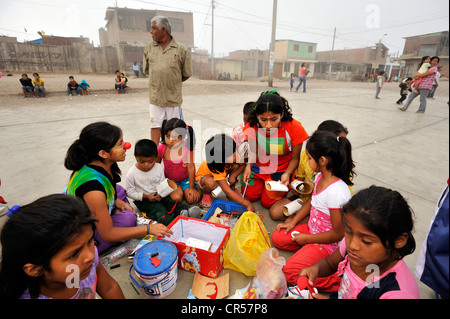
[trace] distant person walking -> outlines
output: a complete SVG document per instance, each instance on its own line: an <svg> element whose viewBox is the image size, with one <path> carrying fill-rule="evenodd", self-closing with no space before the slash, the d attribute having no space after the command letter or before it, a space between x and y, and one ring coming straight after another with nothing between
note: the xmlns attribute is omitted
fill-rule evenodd
<svg viewBox="0 0 450 319"><path fill-rule="evenodd" d="M381 71L377 78L376 87L376 93L375 97L376 99L380 99L379 95L383 86L385 79L385 72L383 71Z"/></svg>
<svg viewBox="0 0 450 319"><path fill-rule="evenodd" d="M420 95L420 105L418 111L415 113L425 113L427 101L427 97L432 88L436 75L438 71L437 66L441 59L437 56L431 57L431 65L427 72L423 74L416 74L415 77L422 77L422 81L417 85L418 93L414 92L414 91L410 94L406 103L403 107L398 107L398 109L402 111L406 111L412 102L416 97Z"/></svg>
<svg viewBox="0 0 450 319"><path fill-rule="evenodd" d="M144 50L143 61L143 72L149 75L149 99L151 138L158 146L161 136L160 129L163 121L173 118L178 118L183 119L182 112L182 82L186 81L192 74L192 64L190 51L182 44L176 41L171 35L171 24L167 17L161 16L155 16L151 21L151 33L153 41L148 43Z"/></svg>
<svg viewBox="0 0 450 319"><path fill-rule="evenodd" d="M310 70L306 67L306 63L302 63L300 71L299 79L299 83L297 87L295 92L297 93L301 85L303 84L303 93L306 93L306 77L310 72Z"/></svg>

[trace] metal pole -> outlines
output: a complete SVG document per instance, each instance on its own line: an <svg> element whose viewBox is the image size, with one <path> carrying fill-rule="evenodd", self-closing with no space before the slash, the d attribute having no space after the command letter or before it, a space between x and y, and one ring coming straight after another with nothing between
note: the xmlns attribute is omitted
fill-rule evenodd
<svg viewBox="0 0 450 319"><path fill-rule="evenodd" d="M328 74L328 78L330 78L331 74L333 58L334 54L334 49L336 33L336 28L335 26L333 40L332 45L331 56L330 61Z"/></svg>
<svg viewBox="0 0 450 319"><path fill-rule="evenodd" d="M276 34L276 30L277 10L277 0L273 0L273 8L272 27L272 31L270 48L269 67L269 71L268 86L271 87L273 86L273 78L274 58L275 42Z"/></svg>
<svg viewBox="0 0 450 319"><path fill-rule="evenodd" d="M211 23L212 30L211 37L212 35L211 42L211 79L214 80L214 11L215 7L214 5L215 1L213 0L211 0L212 12L212 25Z"/></svg>

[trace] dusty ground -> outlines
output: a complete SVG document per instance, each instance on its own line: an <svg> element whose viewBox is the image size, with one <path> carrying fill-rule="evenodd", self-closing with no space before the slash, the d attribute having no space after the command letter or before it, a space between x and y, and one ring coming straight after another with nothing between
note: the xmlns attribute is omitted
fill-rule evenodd
<svg viewBox="0 0 450 319"><path fill-rule="evenodd" d="M320 122L327 119L335 119L347 126L356 164L355 192L374 184L398 190L405 196L416 214L415 236L417 244L416 252L404 259L413 271L419 250L426 235L437 200L449 176L449 109L447 104L449 92L448 82L443 82L437 91L435 100L429 101L426 114L414 114L418 106L418 99L405 114L397 110L395 102L399 97L398 83L386 83L381 94L381 100L375 100L375 83L339 82L311 79L307 81L308 94L289 92L289 82L275 80L274 85L282 95L288 99L296 119L300 120L308 133L312 133ZM125 140L135 143L139 138L149 138L147 79L129 76L130 93L117 95L114 90L113 75L72 74L79 83L84 78L91 86L93 93L89 96L69 98L65 92L69 74L41 74L46 84L47 98L25 98L21 97L20 73L10 77L5 76L0 79L0 176L2 183L0 194L12 205L17 204L22 205L47 194L60 192L66 184L70 173L62 166L66 151L84 126L95 121L106 120L122 128ZM214 132L227 132L242 121L242 108L246 101L256 100L261 92L269 89L266 83L258 80L237 82L207 81L189 79L183 86L183 112L187 123L196 127L197 141L201 160L201 148ZM121 286L127 298L145 298L142 293L137 296L129 283L128 273L129 265L123 258L120 267L109 271ZM185 298L192 286L193 274L180 269L177 289L168 298ZM250 279L240 273L225 269L230 275L230 296L237 289L245 287ZM266 210L257 202L254 207L265 216L263 220L270 234L275 228L277 223L271 220ZM131 151L126 160L120 166L123 176L135 162ZM429 288L419 283L422 298L433 298ZM279 252L287 259L291 253ZM4 222L6 217L0 217L0 227Z"/></svg>

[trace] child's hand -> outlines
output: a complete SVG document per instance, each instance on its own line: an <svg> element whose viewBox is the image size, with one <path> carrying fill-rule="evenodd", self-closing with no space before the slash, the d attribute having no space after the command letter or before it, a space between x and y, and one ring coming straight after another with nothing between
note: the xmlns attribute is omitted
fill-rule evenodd
<svg viewBox="0 0 450 319"><path fill-rule="evenodd" d="M116 199L115 203L115 207L121 211L129 210L133 212L135 212L134 208L122 200L120 199Z"/></svg>
<svg viewBox="0 0 450 319"><path fill-rule="evenodd" d="M280 183L285 185L288 186L289 186L290 180L290 175L291 174L283 173L280 180Z"/></svg>
<svg viewBox="0 0 450 319"><path fill-rule="evenodd" d="M314 281L318 278L319 272L319 267L315 265L308 267L301 270L300 270L298 275L299 277L304 276L305 276L308 278L309 282L310 285L314 287Z"/></svg>
<svg viewBox="0 0 450 319"><path fill-rule="evenodd" d="M199 201L200 200L200 196L199 192L196 191L195 188L189 188L187 189L186 190L186 199L188 202L195 203Z"/></svg>
<svg viewBox="0 0 450 319"><path fill-rule="evenodd" d="M256 211L253 205L249 202L249 205L246 207L247 211L256 212Z"/></svg>
<svg viewBox="0 0 450 319"><path fill-rule="evenodd" d="M171 230L164 225L159 223L155 224L150 224L150 234L154 235L158 237L164 238L166 236L170 237L173 233Z"/></svg>
<svg viewBox="0 0 450 319"><path fill-rule="evenodd" d="M159 194L155 193L156 194L144 194L143 197L144 198L151 202L160 201L161 201L162 198L161 197Z"/></svg>
<svg viewBox="0 0 450 319"><path fill-rule="evenodd" d="M287 220L283 223L281 223L277 225L277 231L281 231L281 229L286 229L285 234L287 234L296 226L295 222L292 222L292 220L288 221Z"/></svg>
<svg viewBox="0 0 450 319"><path fill-rule="evenodd" d="M295 242L301 246L307 244L306 237L307 235L300 233L291 238L291 241Z"/></svg>
<svg viewBox="0 0 450 319"><path fill-rule="evenodd" d="M251 171L251 167L248 165L247 165L242 175L243 181L244 183L248 183L250 181Z"/></svg>

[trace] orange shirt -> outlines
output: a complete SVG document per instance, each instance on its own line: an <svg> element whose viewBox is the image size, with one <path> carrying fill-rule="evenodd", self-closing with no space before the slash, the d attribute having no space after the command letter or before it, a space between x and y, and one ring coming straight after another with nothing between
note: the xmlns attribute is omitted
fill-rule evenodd
<svg viewBox="0 0 450 319"><path fill-rule="evenodd" d="M244 140L249 142L251 146L257 138L258 146L258 158L256 165L260 168L267 167L272 173L277 172L284 172L287 168L291 159L292 146L300 144L307 140L309 136L301 123L297 120L293 119L292 121L282 121L278 129L269 136L266 135L265 129L260 129L256 131L257 127L250 127L249 122L244 128Z"/></svg>
<svg viewBox="0 0 450 319"><path fill-rule="evenodd" d="M206 161L203 161L199 167L196 174L195 178L195 182L196 181L200 180L201 177L211 174L213 177L215 181L222 180L226 179L227 175L227 171L226 170L222 173L218 174L211 172L208 167Z"/></svg>

